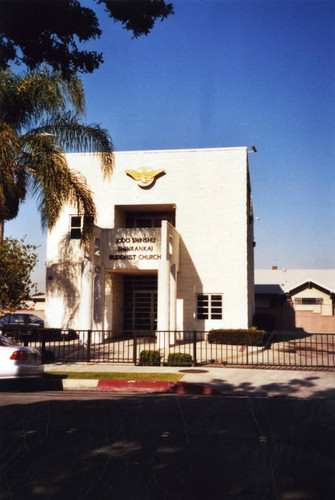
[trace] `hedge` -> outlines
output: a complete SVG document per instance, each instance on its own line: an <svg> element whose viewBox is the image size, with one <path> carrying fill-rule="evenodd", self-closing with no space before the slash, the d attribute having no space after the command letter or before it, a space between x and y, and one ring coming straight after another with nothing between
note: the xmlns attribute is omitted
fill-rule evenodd
<svg viewBox="0 0 335 500"><path fill-rule="evenodd" d="M40 331L43 339L48 342L49 341L64 341L77 340L79 337L75 330L71 329L46 328L40 329Z"/></svg>
<svg viewBox="0 0 335 500"><path fill-rule="evenodd" d="M26 333L26 331L13 332L13 336L15 335L18 339L26 337L32 341L38 341L43 340L46 342L52 342L77 340L79 337L75 330L71 329L47 328L40 328L38 329L33 329L29 331L31 333Z"/></svg>
<svg viewBox="0 0 335 500"><path fill-rule="evenodd" d="M267 332L262 330L258 330L255 328L248 329L219 329L215 330L213 329L208 333L208 337L207 339L209 343L217 344L238 345L260 346L264 346L267 340L268 336Z"/></svg>
<svg viewBox="0 0 335 500"><path fill-rule="evenodd" d="M191 366L192 364L193 359L191 355L190 354L182 353L169 353L167 364L170 366Z"/></svg>
<svg viewBox="0 0 335 500"><path fill-rule="evenodd" d="M140 354L140 362L142 365L149 366L156 366L160 365L160 359L161 357L159 351L151 350L142 350Z"/></svg>

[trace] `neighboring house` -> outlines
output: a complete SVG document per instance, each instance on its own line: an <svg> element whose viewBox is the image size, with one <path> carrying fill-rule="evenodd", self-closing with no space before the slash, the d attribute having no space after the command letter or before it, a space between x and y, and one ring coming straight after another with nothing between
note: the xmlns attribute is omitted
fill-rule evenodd
<svg viewBox="0 0 335 500"><path fill-rule="evenodd" d="M34 310L34 314L44 320L45 314L44 315L45 307L45 294L41 292L38 292L31 296L28 300L21 302L17 309L21 312L24 313L30 313Z"/></svg>
<svg viewBox="0 0 335 500"><path fill-rule="evenodd" d="M44 311L45 309L45 299L46 301L45 293L41 292L38 292L33 295L32 295L30 299L33 303L34 304L33 309L36 311Z"/></svg>
<svg viewBox="0 0 335 500"><path fill-rule="evenodd" d="M67 159L70 167L85 176L92 191L97 209L97 216L94 237L88 249L79 243L83 218L70 207L64 210L54 229L48 234L47 259L46 320L49 326L112 330L117 333L132 330L174 330L204 331L214 328L246 328L252 324L254 312L253 254L253 220L247 148L210 149L115 152L115 171L109 180L102 177L98 156L91 154L68 154Z"/></svg>
<svg viewBox="0 0 335 500"><path fill-rule="evenodd" d="M256 314L259 320L261 314L267 316L267 320L273 323L274 328L281 329L301 328L308 332L335 332L335 269L279 269L275 268L271 270L255 269L255 296Z"/></svg>

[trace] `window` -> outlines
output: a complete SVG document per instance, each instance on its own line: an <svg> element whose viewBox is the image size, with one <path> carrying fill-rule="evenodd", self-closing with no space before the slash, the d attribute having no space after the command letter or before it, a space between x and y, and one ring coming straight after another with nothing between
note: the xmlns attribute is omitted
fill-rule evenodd
<svg viewBox="0 0 335 500"><path fill-rule="evenodd" d="M80 239L82 234L82 230L83 218L82 216L71 216L70 219L70 238L73 239Z"/></svg>
<svg viewBox="0 0 335 500"><path fill-rule="evenodd" d="M207 319L218 320L222 319L222 294L197 294L197 319L202 320Z"/></svg>
<svg viewBox="0 0 335 500"><path fill-rule="evenodd" d="M319 305L323 304L323 298L302 297L301 297L299 298L295 298L294 300L295 304L302 305Z"/></svg>
<svg viewBox="0 0 335 500"><path fill-rule="evenodd" d="M10 317L9 323L12 324L19 324L24 325L25 323L25 316L22 314L11 314Z"/></svg>
<svg viewBox="0 0 335 500"><path fill-rule="evenodd" d="M156 213L148 212L128 212L126 215L126 227L143 228L157 228L161 227L162 220L166 220L171 223L171 225L175 226L175 216L174 212L154 212Z"/></svg>

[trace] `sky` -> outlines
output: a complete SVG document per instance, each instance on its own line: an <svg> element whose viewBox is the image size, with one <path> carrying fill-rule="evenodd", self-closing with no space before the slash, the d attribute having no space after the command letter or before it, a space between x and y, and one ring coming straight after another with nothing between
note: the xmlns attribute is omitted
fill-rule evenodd
<svg viewBox="0 0 335 500"><path fill-rule="evenodd" d="M335 264L335 59L335 0L171 0L176 14L157 24L148 36L132 39L131 34L109 19L102 6L98 6L91 0L81 0L82 5L92 7L98 15L103 34L99 40L87 43L82 47L103 52L104 64L92 74L82 76L87 98L86 122L100 124L110 132L116 151L197 148L256 146L258 152L249 155L249 162L255 218L255 268L334 268ZM44 291L46 234L42 232L35 201L29 198L15 220L6 223L5 236L26 237L26 241L39 245L40 262L32 277L40 291Z"/></svg>

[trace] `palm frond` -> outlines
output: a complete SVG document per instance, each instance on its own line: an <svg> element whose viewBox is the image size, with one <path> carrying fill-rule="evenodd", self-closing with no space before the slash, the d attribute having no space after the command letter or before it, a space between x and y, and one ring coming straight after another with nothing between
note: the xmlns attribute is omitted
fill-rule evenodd
<svg viewBox="0 0 335 500"><path fill-rule="evenodd" d="M73 205L77 211L94 221L96 213L92 195L85 178L74 172L68 167L64 153L53 135L43 135L30 132L21 139L24 141L24 153L21 160L32 176L33 195L37 198L39 210L41 214L42 226L52 228L55 224L64 206L69 203ZM88 221L84 229L84 237L87 238L91 235L93 224Z"/></svg>
<svg viewBox="0 0 335 500"><path fill-rule="evenodd" d="M113 146L111 138L107 130L103 129L97 124L92 124L88 125L80 123L77 116L70 112L61 115L53 116L48 120L44 121L38 128L34 129L34 133L48 133L54 135L62 148L67 152L92 152L100 156L103 173L105 177L109 176L113 171L114 163Z"/></svg>
<svg viewBox="0 0 335 500"><path fill-rule="evenodd" d="M5 123L0 123L0 221L9 220L17 216L20 202L24 200L27 190L27 180L25 171L20 169L16 164L16 160L21 151L20 139L15 130Z"/></svg>
<svg viewBox="0 0 335 500"><path fill-rule="evenodd" d="M113 147L109 133L96 124L88 125L79 122L85 111L85 96L81 80L76 75L64 80L59 72L51 72L46 68L38 72L15 74L9 70L0 70L0 222L15 217L20 203L25 197L28 187L32 187L33 194L37 199L43 225L49 228L53 227L66 203L72 203L80 214L84 214L84 238L88 239L92 233L95 210L92 194L84 178L69 169L65 156L64 151L92 152L100 156L102 170L105 176L111 174L114 166Z"/></svg>
<svg viewBox="0 0 335 500"><path fill-rule="evenodd" d="M66 80L62 78L60 73L51 72L46 68L39 72L35 72L23 73L19 75L13 75L9 70L0 71L0 109L6 114L6 121L10 121L17 127L27 127L34 122L36 123L42 116L50 116L50 114L64 113L69 106L79 116L83 116L85 112L85 96L83 86L81 81L76 75ZM1 99L2 94L5 99Z"/></svg>

